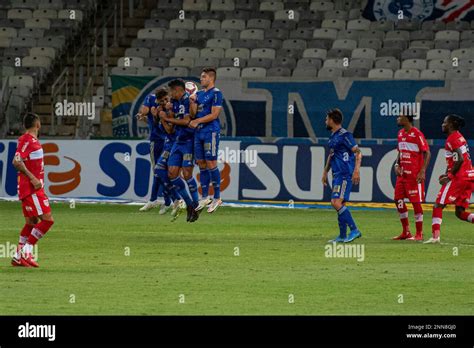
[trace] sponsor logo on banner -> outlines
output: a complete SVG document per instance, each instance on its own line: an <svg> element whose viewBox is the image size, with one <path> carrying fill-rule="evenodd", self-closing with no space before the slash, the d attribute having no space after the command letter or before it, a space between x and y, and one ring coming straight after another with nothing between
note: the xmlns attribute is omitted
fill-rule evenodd
<svg viewBox="0 0 474 348"><path fill-rule="evenodd" d="M45 185L51 198L122 199L136 201L147 200L151 190L153 177L149 153L150 147L148 141L112 141L100 140L76 141L58 140L53 143L48 141L43 145L45 154ZM221 155L218 164L221 175L222 199L229 201L243 200L314 201L329 201L332 189L330 173L328 187L324 187L321 182L322 171L329 149L321 145L299 144L254 143L222 140L220 144ZM373 202L389 202L393 200L395 178L393 167L397 154L396 145L360 146L363 156L360 185L353 185L350 201ZM17 193L17 173L11 163L17 147L16 141L0 141L0 197L15 197ZM443 146L431 146L432 159L426 175L426 202L433 202L440 188L438 177L445 172L446 165ZM199 170L196 165L194 174L199 181Z"/></svg>

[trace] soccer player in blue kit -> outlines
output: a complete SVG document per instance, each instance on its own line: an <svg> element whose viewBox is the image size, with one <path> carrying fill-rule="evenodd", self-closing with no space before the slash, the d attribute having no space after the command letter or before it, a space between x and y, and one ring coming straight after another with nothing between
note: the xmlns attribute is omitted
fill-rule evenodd
<svg viewBox="0 0 474 348"><path fill-rule="evenodd" d="M167 122L175 125L176 137L175 141L171 149L168 161L168 173L170 181L177 190L180 196L185 200L187 207L187 222L195 222L199 216L199 212L195 210L199 203L199 199L197 187L197 183L193 176L193 170L194 164L193 160L194 144L194 136L195 130L187 126L191 123L190 110L190 104L189 95L186 91L184 81L180 79L176 79L169 82L168 86L171 96L171 102L166 105L168 112L164 118ZM186 183L183 180L180 176L181 169ZM186 189L186 184L191 195L190 197Z"/></svg>
<svg viewBox="0 0 474 348"><path fill-rule="evenodd" d="M223 96L221 91L215 87L216 75L216 69L212 68L203 68L200 78L200 83L203 89L197 92L195 96L190 97L190 111L192 119L188 126L196 129L194 139L194 153L196 161L200 169L200 179L202 191L202 198L195 210L199 211L208 205L208 213L214 212L222 203L220 196L220 185L221 179L219 170L217 166L217 162L220 131L220 123L218 117L221 111L223 103ZM208 195L210 182L212 183L214 191L214 198L211 200Z"/></svg>
<svg viewBox="0 0 474 348"><path fill-rule="evenodd" d="M138 120L143 121L146 119L150 133L149 139L150 143L150 154L152 169L155 167L157 159L159 158L162 152L165 141L166 133L158 118L154 117L151 111L153 108L158 106L157 102L156 93L152 93L147 96L139 112L136 116ZM147 211L155 207L160 203L157 200L158 196L164 196L165 204L160 209L159 215L162 215L166 213L170 207L171 203L171 199L164 191L164 187L160 183L159 179L155 176L154 177L152 187L150 200L145 205L138 210L143 211Z"/></svg>
<svg viewBox="0 0 474 348"><path fill-rule="evenodd" d="M158 117L159 117L160 122L166 133L164 146L163 147L163 151L157 161L154 172L159 179L174 202L171 214L172 216L172 221L175 221L181 212L181 205L182 203L180 195L169 179L168 174L168 163L171 151L176 139L177 134L173 124L166 121L167 114L170 113L169 108L170 100L168 92L165 88L161 88L156 92L157 100L157 107L152 107L152 113Z"/></svg>
<svg viewBox="0 0 474 348"><path fill-rule="evenodd" d="M328 242L341 242L348 243L362 236L356 225L348 208L345 203L349 201L352 185L358 185L360 181L360 170L362 155L360 150L354 139L352 134L342 127L343 115L339 109L333 109L328 112L326 116L326 128L332 132L329 141L329 147L330 151L328 156L326 165L323 172L322 181L325 187L327 184L327 177L329 170L332 170L333 177L332 184L332 196L331 203L337 212L340 232L339 236ZM349 237L346 235L347 231L347 225L350 229Z"/></svg>

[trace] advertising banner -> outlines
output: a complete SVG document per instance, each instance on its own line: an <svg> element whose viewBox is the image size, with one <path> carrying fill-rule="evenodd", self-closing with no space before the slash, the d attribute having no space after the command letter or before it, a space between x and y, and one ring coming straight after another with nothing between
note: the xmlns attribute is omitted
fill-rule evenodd
<svg viewBox="0 0 474 348"><path fill-rule="evenodd" d="M42 140L45 157L45 184L47 194L52 197L63 198L80 198L96 200L104 200L116 199L134 201L146 201L150 195L152 181L151 166L149 155L149 143L145 141L91 141ZM328 150L325 146L306 144L264 143L223 140L220 145L219 156L219 167L222 179L221 184L223 201L255 200L272 201L317 202L330 200L331 188L322 186L321 177ZM393 197L395 178L393 167L397 154L395 146L389 145L360 146L363 156L360 185L354 186L351 200L361 202L390 202ZM16 148L16 141L0 141L0 197L11 198L17 196L17 173L11 164ZM445 154L442 146L431 146L432 158L426 177L426 202L433 202L440 187L437 179L445 170ZM199 171L195 166L195 175L198 179Z"/></svg>

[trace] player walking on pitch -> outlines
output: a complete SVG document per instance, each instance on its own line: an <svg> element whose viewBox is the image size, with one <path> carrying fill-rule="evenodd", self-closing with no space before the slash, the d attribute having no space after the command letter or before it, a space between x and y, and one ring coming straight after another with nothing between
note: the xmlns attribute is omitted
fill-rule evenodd
<svg viewBox="0 0 474 348"><path fill-rule="evenodd" d="M223 203L220 197L220 185L221 179L219 170L217 166L217 162L220 132L220 125L218 117L221 111L223 103L223 96L221 91L215 87L216 75L216 70L213 68L203 68L200 78L200 82L203 89L197 92L195 96L190 96L190 113L193 120L189 123L189 127L196 128L194 144L194 152L196 161L200 169L200 179L202 191L202 197L196 210L198 211L209 205L207 210L209 214L213 212ZM208 196L210 182L212 183L214 191L214 198L212 201Z"/></svg>
<svg viewBox="0 0 474 348"><path fill-rule="evenodd" d="M22 207L25 220L25 224L20 233L19 243L15 254L11 262L13 266L34 267L39 267L38 263L34 260L32 252L34 246L50 229L54 223L48 198L44 190L44 171L43 150L38 140L38 133L41 126L39 116L33 113L29 113L24 117L23 122L26 132L18 140L18 146L13 161L13 165L18 172L18 196L22 203Z"/></svg>
<svg viewBox="0 0 474 348"><path fill-rule="evenodd" d="M440 176L439 181L442 186L438 194L436 202L433 207L432 220L432 237L424 243L440 243L440 229L442 221L442 213L447 204L455 204L455 215L460 219L474 224L474 213L466 211L469 206L474 184L474 171L470 157L468 144L459 130L465 125L464 119L460 116L451 114L446 116L442 124L442 132L448 135L445 146L447 167L446 173Z"/></svg>
<svg viewBox="0 0 474 348"><path fill-rule="evenodd" d="M413 116L399 116L396 123L403 128L398 133L398 155L394 169L397 176L394 197L399 214L403 230L401 234L393 238L395 240L407 240L423 241L423 210L421 204L425 199L425 190L424 183L426 170L431 157L429 147L423 134L420 130L413 126ZM416 234L414 238L410 232L408 216L408 210L404 200L405 198L409 199L413 206L415 215Z"/></svg>
<svg viewBox="0 0 474 348"><path fill-rule="evenodd" d="M348 208L345 203L349 201L352 185L358 185L360 181L360 170L362 154L355 141L352 134L342 127L343 115L339 109L333 109L328 112L326 116L326 128L332 132L329 141L330 152L328 156L326 165L323 172L322 181L325 186L327 185L327 177L329 170L332 170L333 177L332 184L332 196L331 203L338 213L338 220L340 232L339 236L328 242L343 242L348 243L362 236L356 225ZM346 237L348 225L350 229L350 234Z"/></svg>

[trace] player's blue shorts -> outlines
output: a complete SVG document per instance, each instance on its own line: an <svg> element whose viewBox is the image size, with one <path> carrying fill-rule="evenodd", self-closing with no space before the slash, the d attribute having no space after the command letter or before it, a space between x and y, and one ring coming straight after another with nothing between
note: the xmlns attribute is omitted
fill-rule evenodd
<svg viewBox="0 0 474 348"><path fill-rule="evenodd" d="M163 151L165 140L160 139L155 141L150 141L150 157L153 168L156 164L157 159L158 160L160 156Z"/></svg>
<svg viewBox="0 0 474 348"><path fill-rule="evenodd" d="M170 156L168 160L168 167L174 166L179 167L190 167L194 166L193 159L193 153L194 143L192 139L185 142L175 142L171 150Z"/></svg>
<svg viewBox="0 0 474 348"><path fill-rule="evenodd" d="M350 198L350 195L352 187L352 178L349 176L342 176L340 177L333 177L332 184L332 193L331 198L333 199L337 199L341 198L345 201L348 202Z"/></svg>
<svg viewBox="0 0 474 348"><path fill-rule="evenodd" d="M166 140L165 140L162 153L161 154L156 164L155 168L163 169L167 169L169 157L170 157L170 153L173 146L174 142Z"/></svg>
<svg viewBox="0 0 474 348"><path fill-rule="evenodd" d="M219 132L210 132L212 131L206 132L196 131L194 139L194 156L196 160L207 160L212 161L217 160L218 155L218 151L219 141L220 136Z"/></svg>

